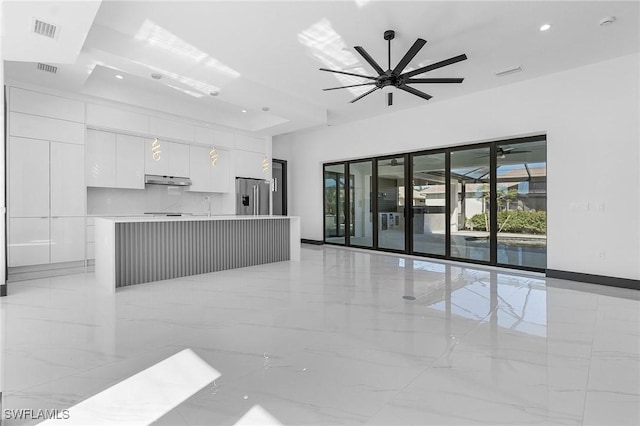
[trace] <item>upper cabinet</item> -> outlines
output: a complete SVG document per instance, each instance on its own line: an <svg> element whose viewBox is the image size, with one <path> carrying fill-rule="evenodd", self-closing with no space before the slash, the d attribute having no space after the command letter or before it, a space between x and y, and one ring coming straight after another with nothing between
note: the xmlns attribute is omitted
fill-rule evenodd
<svg viewBox="0 0 640 426"><path fill-rule="evenodd" d="M139 189L145 189L144 179L145 169L144 155L145 141L143 138L133 136L118 134L116 137L116 188Z"/></svg>
<svg viewBox="0 0 640 426"><path fill-rule="evenodd" d="M193 192L215 192L224 193L229 192L229 177L230 153L225 150L217 149L217 162L212 166L210 155L211 148L195 146L190 146L190 168L192 183L189 190Z"/></svg>
<svg viewBox="0 0 640 426"><path fill-rule="evenodd" d="M62 142L80 144L84 144L85 126L81 123L14 112L10 112L10 134L13 136Z"/></svg>
<svg viewBox="0 0 640 426"><path fill-rule="evenodd" d="M145 139L144 155L145 169L145 174L158 175L168 175L169 169L169 142L163 141L157 138L152 139Z"/></svg>
<svg viewBox="0 0 640 426"><path fill-rule="evenodd" d="M116 129L120 131L124 131L142 134L149 134L149 116L125 110L121 108L116 108L107 106L87 103L87 124L95 127Z"/></svg>
<svg viewBox="0 0 640 426"><path fill-rule="evenodd" d="M234 152L235 158L235 171L236 177L254 178L259 179L264 179L268 177L268 170L264 172L262 165L265 155L260 153L238 150Z"/></svg>
<svg viewBox="0 0 640 426"><path fill-rule="evenodd" d="M154 175L188 177L190 176L189 157L189 145L182 144L164 141L159 139L145 139L144 155L145 161L145 173Z"/></svg>
<svg viewBox="0 0 640 426"><path fill-rule="evenodd" d="M169 176L190 177L189 156L189 145L175 143L171 143L169 147Z"/></svg>
<svg viewBox="0 0 640 426"><path fill-rule="evenodd" d="M113 133L88 129L87 134L86 176L86 185L93 187L116 187L116 135Z"/></svg>
<svg viewBox="0 0 640 426"><path fill-rule="evenodd" d="M9 92L10 100L10 110L42 117L47 117L80 123L84 123L85 119L85 106L84 102L58 96L46 94L25 89L11 87Z"/></svg>
<svg viewBox="0 0 640 426"><path fill-rule="evenodd" d="M87 133L87 163L86 174L87 186L96 187L104 187L134 189L144 189L144 179L145 167L144 154L145 142L143 138L89 129Z"/></svg>

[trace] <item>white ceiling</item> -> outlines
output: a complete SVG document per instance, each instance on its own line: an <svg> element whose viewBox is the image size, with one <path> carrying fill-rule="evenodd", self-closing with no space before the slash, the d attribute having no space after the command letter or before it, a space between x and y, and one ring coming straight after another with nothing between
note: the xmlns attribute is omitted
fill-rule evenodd
<svg viewBox="0 0 640 426"><path fill-rule="evenodd" d="M535 1L485 2L385 1L256 1L77 1L65 2L3 1L3 54L6 80L95 96L205 121L273 135L319 125L337 124L439 101L639 51L640 13L638 1ZM407 68L415 68L465 53L469 59L416 77L465 77L463 84L420 85L416 87L434 96L428 101L404 92L396 92L393 106L387 107L383 93L377 91L353 104L348 102L368 89L325 91L321 89L366 81L317 70L322 67L375 75L374 71L352 48L361 45L383 68L387 68L387 44L382 33L389 28L397 32L392 44L392 68L418 37L428 41ZM54 40L30 33L34 17L59 26L59 37ZM55 76L35 69L37 61L59 66ZM497 78L495 72L521 65L524 71ZM617 18L613 25L600 26L599 21L609 15ZM543 22L553 25L547 32L538 31ZM152 72L163 74L160 80L150 78ZM114 78L117 73L125 76L121 81Z"/></svg>

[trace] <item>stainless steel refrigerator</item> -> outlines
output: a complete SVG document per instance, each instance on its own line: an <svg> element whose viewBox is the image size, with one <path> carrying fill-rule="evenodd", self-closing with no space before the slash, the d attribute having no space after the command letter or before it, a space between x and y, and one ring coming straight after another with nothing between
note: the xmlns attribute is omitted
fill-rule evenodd
<svg viewBox="0 0 640 426"><path fill-rule="evenodd" d="M269 181L259 179L243 178L238 177L236 180L236 214L241 215L269 215L270 191L270 185Z"/></svg>

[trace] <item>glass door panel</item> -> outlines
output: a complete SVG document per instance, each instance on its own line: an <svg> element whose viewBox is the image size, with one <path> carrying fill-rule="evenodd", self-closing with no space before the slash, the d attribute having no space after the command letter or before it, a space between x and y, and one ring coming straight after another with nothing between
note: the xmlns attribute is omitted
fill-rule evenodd
<svg viewBox="0 0 640 426"><path fill-rule="evenodd" d="M345 178L345 164L337 164L335 165L325 165L324 170L324 234L325 242L340 244L345 244L346 197Z"/></svg>
<svg viewBox="0 0 640 426"><path fill-rule="evenodd" d="M405 226L404 209L405 205L404 192L405 194L404 181L405 172L404 155L393 158L380 159L377 163L377 203L378 225L378 248L397 250L401 251L405 250Z"/></svg>
<svg viewBox="0 0 640 426"><path fill-rule="evenodd" d="M497 235L497 262L501 264L546 269L546 141L542 140L523 143L497 145L497 220L498 224Z"/></svg>
<svg viewBox="0 0 640 426"><path fill-rule="evenodd" d="M444 153L423 155L412 155L412 195L413 249L414 253L446 255L446 188L445 157Z"/></svg>
<svg viewBox="0 0 640 426"><path fill-rule="evenodd" d="M490 261L490 166L490 148L488 147L451 151L450 181L452 198L450 204L451 257L487 262Z"/></svg>
<svg viewBox="0 0 640 426"><path fill-rule="evenodd" d="M364 161L362 162L354 162L349 164L349 170L351 187L349 205L350 203L350 245L354 246L373 247L373 216L371 198L371 192L372 174L373 168L372 161Z"/></svg>

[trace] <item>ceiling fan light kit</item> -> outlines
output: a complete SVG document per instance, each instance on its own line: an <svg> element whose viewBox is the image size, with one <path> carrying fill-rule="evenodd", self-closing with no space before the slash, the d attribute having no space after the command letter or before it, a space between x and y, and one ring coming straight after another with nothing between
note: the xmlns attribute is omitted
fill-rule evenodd
<svg viewBox="0 0 640 426"><path fill-rule="evenodd" d="M349 102L353 103L361 99L379 89L386 93L388 107L393 104L393 89L398 89L407 92L424 99L429 100L433 96L409 86L409 84L425 84L462 83L464 78L411 78L415 76L468 59L465 54L460 55L410 71L402 73L409 63L413 59L426 43L423 39L418 38L395 67L391 70L391 42L395 37L395 32L387 29L384 33L384 39L388 41L388 67L386 71L360 46L353 47L378 74L376 77L323 68L319 70L358 77L374 81L359 84L323 89L324 91L341 89L362 86L376 86Z"/></svg>

